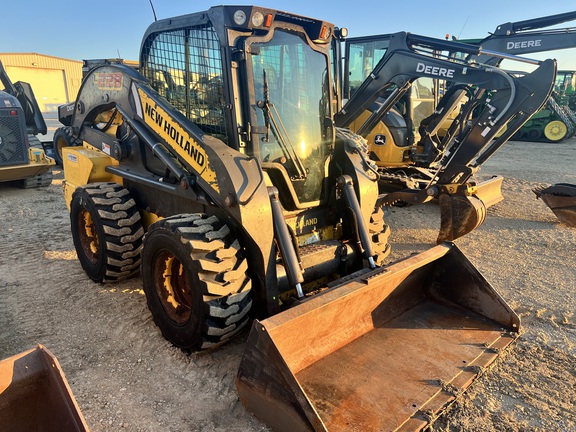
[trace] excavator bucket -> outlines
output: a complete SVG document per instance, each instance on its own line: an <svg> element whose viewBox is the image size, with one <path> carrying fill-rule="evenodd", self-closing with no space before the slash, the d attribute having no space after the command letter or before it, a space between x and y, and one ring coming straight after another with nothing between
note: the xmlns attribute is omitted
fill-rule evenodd
<svg viewBox="0 0 576 432"><path fill-rule="evenodd" d="M437 245L447 241L452 241L467 234L477 228L485 221L487 208L503 200L501 189L503 178L502 176L495 176L490 179L479 183L475 194L471 196L440 194L439 201L441 216L441 225L437 241Z"/></svg>
<svg viewBox="0 0 576 432"><path fill-rule="evenodd" d="M361 272L336 282L336 286L264 321L254 321L236 379L240 399L247 408L274 430L281 431L309 430L320 431L417 431L427 426L469 386L482 370L488 366L514 341L520 325L519 318L454 244L446 243L387 267Z"/></svg>
<svg viewBox="0 0 576 432"><path fill-rule="evenodd" d="M537 198L541 198L544 202L554 213L561 222L572 227L576 227L576 185L564 183L560 183L547 187L539 187L532 190L536 194Z"/></svg>
<svg viewBox="0 0 576 432"><path fill-rule="evenodd" d="M0 361L0 429L6 432L15 431L32 431L47 432L66 431L73 432L88 431L88 427L78 406L56 358L45 348L40 344L35 348Z"/></svg>

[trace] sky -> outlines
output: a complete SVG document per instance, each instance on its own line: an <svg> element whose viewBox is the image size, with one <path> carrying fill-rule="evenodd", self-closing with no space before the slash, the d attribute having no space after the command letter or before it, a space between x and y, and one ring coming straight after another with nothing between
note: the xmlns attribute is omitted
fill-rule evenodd
<svg viewBox="0 0 576 432"><path fill-rule="evenodd" d="M99 2L76 0L12 0L3 2L3 19L0 28L0 52L36 53L76 60L95 58L112 58L119 57L137 61L142 37L148 25L155 20L149 0L122 0ZM576 3L572 0L490 0L478 1L444 0L431 1L417 0L405 1L367 0L332 0L327 2L301 1L259 0L253 4L326 20L340 27L348 28L350 37L405 31L443 39L447 33L460 39L485 37L500 24L567 12L576 10ZM152 0L157 17L161 19L201 11L220 4L252 4L248 1L166 0ZM551 57L558 59L558 69L576 69L576 48L542 54L530 54L531 58L543 59ZM575 21L560 25L559 27L576 27Z"/></svg>

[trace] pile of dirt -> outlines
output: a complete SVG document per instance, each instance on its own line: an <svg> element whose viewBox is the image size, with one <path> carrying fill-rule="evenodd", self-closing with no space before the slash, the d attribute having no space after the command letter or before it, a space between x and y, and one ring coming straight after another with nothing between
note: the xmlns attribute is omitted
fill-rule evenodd
<svg viewBox="0 0 576 432"><path fill-rule="evenodd" d="M243 408L237 397L234 381L247 335L246 331L226 346L209 353L187 355L164 340L152 321L138 277L121 283L100 286L87 278L76 258L70 233L68 215L61 188L61 173L56 173L56 179L51 187L34 190L21 190L9 184L0 185L0 358L4 358L42 343L57 356L86 420L93 431L185 431L263 431L268 429ZM435 423L434 430L457 431L523 431L576 430L576 316L576 297L574 291L576 276L576 230L560 224L554 215L530 190L535 186L560 182L575 183L576 137L560 144L510 142L484 166L483 174L504 174L504 201L491 208L486 223L474 232L456 242L459 247L522 318L523 330L516 347L493 368L484 374L446 415ZM392 229L393 261L434 245L439 225L438 206L431 204L426 206L388 209L386 218Z"/></svg>

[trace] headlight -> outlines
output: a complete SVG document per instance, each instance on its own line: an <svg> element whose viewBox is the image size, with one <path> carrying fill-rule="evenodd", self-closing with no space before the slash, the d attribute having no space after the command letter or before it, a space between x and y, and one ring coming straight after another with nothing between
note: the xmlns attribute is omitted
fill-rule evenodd
<svg viewBox="0 0 576 432"><path fill-rule="evenodd" d="M263 24L264 20L264 16L261 12L257 11L259 12L255 12L252 17L252 25L256 27L260 27Z"/></svg>
<svg viewBox="0 0 576 432"><path fill-rule="evenodd" d="M238 25L243 25L246 21L246 15L244 11L242 10L238 10L234 12L233 18L234 22Z"/></svg>

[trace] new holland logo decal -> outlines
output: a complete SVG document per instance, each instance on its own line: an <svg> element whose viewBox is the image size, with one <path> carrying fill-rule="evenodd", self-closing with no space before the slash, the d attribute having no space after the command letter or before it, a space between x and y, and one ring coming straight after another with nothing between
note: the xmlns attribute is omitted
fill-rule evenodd
<svg viewBox="0 0 576 432"><path fill-rule="evenodd" d="M207 155L202 145L189 135L190 134L162 108L142 90L138 88L138 91L141 101L143 119L146 123L150 127L190 165L195 172L215 190L219 192L216 174L210 167Z"/></svg>

